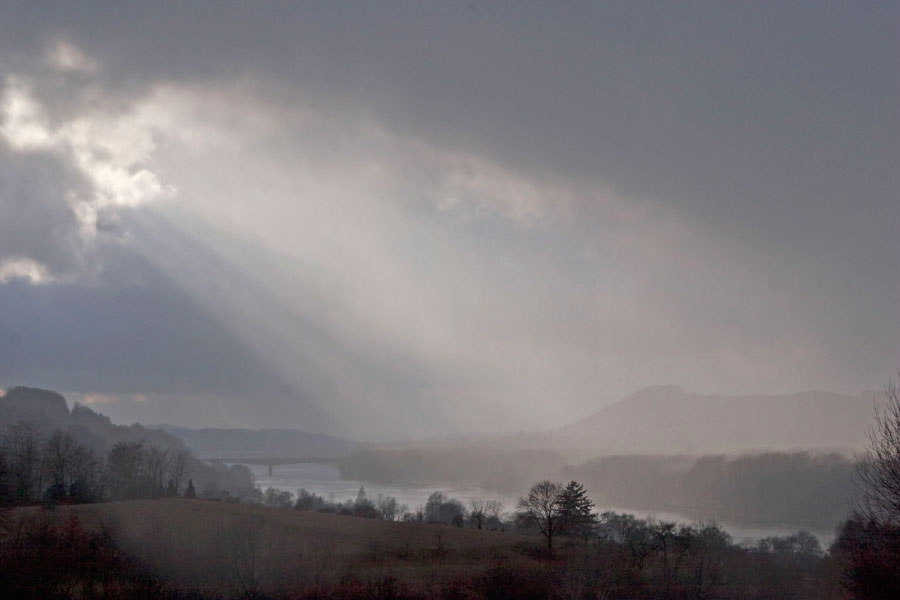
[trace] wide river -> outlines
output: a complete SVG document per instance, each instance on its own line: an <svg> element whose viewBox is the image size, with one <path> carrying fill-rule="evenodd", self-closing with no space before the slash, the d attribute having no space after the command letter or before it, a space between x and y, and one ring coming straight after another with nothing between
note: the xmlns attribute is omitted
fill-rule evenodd
<svg viewBox="0 0 900 600"><path fill-rule="evenodd" d="M371 499L379 494L395 497L400 504L405 504L412 510L424 505L431 494L436 491L441 491L449 497L457 499L467 506L471 498L482 497L502 501L504 512L514 512L517 498L478 488L466 487L419 487L381 484L367 481L341 479L337 468L330 464L303 463L273 466L273 475L269 476L267 467L260 465L247 465L252 471L258 486L264 491L270 487L295 493L301 488L335 502L355 499L361 486L365 489L367 496ZM784 536L796 532L799 528L787 526L741 524L720 520L716 522L731 535L736 543L754 541L767 536ZM653 511L617 506L599 506L595 509L601 513L609 510L621 513L630 513L640 517L652 516L660 520L679 522L692 522L696 520L678 513ZM834 539L834 532L826 530L810 530L820 541L825 550Z"/></svg>

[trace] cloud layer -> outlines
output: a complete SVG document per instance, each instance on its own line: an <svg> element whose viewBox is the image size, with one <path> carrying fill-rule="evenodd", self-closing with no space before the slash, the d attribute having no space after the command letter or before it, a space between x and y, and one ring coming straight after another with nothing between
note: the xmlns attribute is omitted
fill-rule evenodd
<svg viewBox="0 0 900 600"><path fill-rule="evenodd" d="M900 288L892 274L899 256L898 147L896 40L891 29L898 16L836 4L832 10L687 4L650 11L630 3L556 8L472 3L468 9L417 5L316 7L197 4L163 8L142 5L73 7L10 5L0 29L0 382L47 385L97 400L116 418L223 425L290 425L361 437L420 435L473 430L530 428L565 423L644 385L667 382L710 393L785 392L815 387L853 392L882 385L900 355Z"/></svg>

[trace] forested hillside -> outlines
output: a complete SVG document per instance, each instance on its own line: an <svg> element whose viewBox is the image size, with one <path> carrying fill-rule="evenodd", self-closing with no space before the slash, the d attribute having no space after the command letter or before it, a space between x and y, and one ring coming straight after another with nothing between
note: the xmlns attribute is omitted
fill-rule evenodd
<svg viewBox="0 0 900 600"><path fill-rule="evenodd" d="M84 406L76 405L70 410L64 397L56 392L33 388L15 387L5 391L0 400L0 501L9 504L28 504L41 501L88 502L110 499L121 499L181 495L191 481L195 490L211 496L222 493L240 496L254 489L252 475L246 467L207 464L197 459L179 439L165 432L135 424L128 426L115 425L106 417Z"/></svg>

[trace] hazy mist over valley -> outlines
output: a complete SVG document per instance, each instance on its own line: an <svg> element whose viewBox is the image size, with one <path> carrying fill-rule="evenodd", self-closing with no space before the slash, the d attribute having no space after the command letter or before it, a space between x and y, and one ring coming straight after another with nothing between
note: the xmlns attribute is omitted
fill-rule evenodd
<svg viewBox="0 0 900 600"><path fill-rule="evenodd" d="M141 2L8 2L0 5L0 596L12 598L376 599L900 598L900 69L900 7L894 2L230 2Z"/></svg>

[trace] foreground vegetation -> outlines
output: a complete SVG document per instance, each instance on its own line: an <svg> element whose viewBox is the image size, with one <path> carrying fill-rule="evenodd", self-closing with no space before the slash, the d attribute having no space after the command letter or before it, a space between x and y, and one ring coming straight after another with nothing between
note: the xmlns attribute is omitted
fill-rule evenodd
<svg viewBox="0 0 900 600"><path fill-rule="evenodd" d="M841 570L833 557L823 555L815 539L805 534L764 540L752 547L733 545L727 534L713 524L679 525L638 519L629 515L605 514L600 520L596 535L561 536L551 555L538 535L416 523L401 523L315 512L200 500L162 499L71 506L20 508L7 512L0 561L3 597L85 598L167 597L176 598L609 598L842 598Z"/></svg>
<svg viewBox="0 0 900 600"><path fill-rule="evenodd" d="M713 522L675 523L606 512L598 516L584 486L575 480L566 485L546 480L535 484L520 499L512 518L502 519L500 503L476 499L468 508L436 491L424 506L411 511L391 498L368 498L362 489L355 500L337 504L301 490L297 495L273 489L239 498L209 488L200 500L189 479L184 498L176 498L190 457L140 442L117 442L102 460L68 432L58 430L45 439L26 424L12 426L5 438L0 466L0 598L98 598L467 599L522 598L737 599L892 599L900 597L900 393L892 380L887 390L888 406L877 410L869 448L859 467L861 494L852 515L838 527L835 543L826 552L807 531L738 545ZM737 473L742 479L734 489L748 489L746 480L766 485L738 458L730 470L726 460L713 460L694 473ZM763 473L785 471L813 460L808 455L768 455ZM155 499L77 504L89 500L143 496ZM827 458L817 463L827 473L831 464Z"/></svg>
<svg viewBox="0 0 900 600"><path fill-rule="evenodd" d="M532 486L510 519L502 520L499 503L478 499L468 508L436 491L425 505L411 512L391 498L368 498L362 489L355 500L337 504L301 490L297 495L272 489L250 502L172 498L81 504L48 503L0 510L0 597L23 598L377 598L485 598L787 598L895 598L900 588L900 528L874 514L857 515L842 525L829 552L823 552L816 537L802 531L789 536L766 538L752 544L735 544L727 533L713 523L681 524L608 512L597 516L583 486L574 481L565 486L545 480Z"/></svg>

